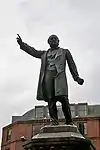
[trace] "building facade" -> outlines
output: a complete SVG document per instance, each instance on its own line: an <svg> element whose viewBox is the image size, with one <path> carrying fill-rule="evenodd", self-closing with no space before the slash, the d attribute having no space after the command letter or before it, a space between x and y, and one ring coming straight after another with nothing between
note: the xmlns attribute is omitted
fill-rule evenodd
<svg viewBox="0 0 100 150"><path fill-rule="evenodd" d="M29 111L22 116L13 116L12 119L12 123L2 129L2 137L1 150L24 150L23 146L22 145L29 140L31 140L32 137L38 133L39 133L40 128L50 123L48 108L47 106L36 106L35 109L33 109ZM100 150L100 116L99 114L100 106L96 105L90 106L89 107L87 103L81 103L77 104L72 104L70 105L71 111L73 118L74 123L78 126L79 130L88 138L92 140L93 143L96 148L96 150ZM59 120L60 124L64 124L65 122L61 107L62 106L58 106L58 112Z"/></svg>

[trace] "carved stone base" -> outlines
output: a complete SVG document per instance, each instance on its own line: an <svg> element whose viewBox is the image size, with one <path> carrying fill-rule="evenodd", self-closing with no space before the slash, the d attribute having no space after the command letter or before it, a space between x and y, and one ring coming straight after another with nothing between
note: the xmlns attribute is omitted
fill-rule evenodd
<svg viewBox="0 0 100 150"><path fill-rule="evenodd" d="M43 126L45 127L41 128L40 133L34 136L33 136L32 140L25 144L24 147L25 150L94 150L94 148L93 148L90 140L88 140L80 134L77 128L77 126L71 125L59 125L55 126Z"/></svg>

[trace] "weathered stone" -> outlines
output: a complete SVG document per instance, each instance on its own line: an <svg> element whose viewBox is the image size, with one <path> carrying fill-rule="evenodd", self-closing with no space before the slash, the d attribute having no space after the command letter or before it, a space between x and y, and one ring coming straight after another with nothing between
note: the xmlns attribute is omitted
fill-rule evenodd
<svg viewBox="0 0 100 150"><path fill-rule="evenodd" d="M79 132L77 128L77 126L73 125L62 125L50 126L46 125L48 126L45 126L40 129L40 133L43 133L41 132L46 133L51 133L64 132L77 132L78 133Z"/></svg>
<svg viewBox="0 0 100 150"><path fill-rule="evenodd" d="M31 141L24 145L24 148L27 150L31 150L32 147L33 149L34 150L40 150L42 148L44 150L81 150L79 149L84 150L95 150L91 147L90 149L91 141L87 139L83 136L80 133L75 125L59 125L57 126L45 126L41 128L40 133L34 136L33 137Z"/></svg>

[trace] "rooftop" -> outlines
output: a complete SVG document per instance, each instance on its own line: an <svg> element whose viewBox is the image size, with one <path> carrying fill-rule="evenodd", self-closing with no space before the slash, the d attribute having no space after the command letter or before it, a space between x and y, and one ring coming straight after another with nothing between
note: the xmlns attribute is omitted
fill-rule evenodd
<svg viewBox="0 0 100 150"><path fill-rule="evenodd" d="M76 104L70 104L71 113L73 118L82 117L99 117L100 115L100 105L88 105L88 103L80 103ZM48 106L43 106L44 105L40 106L34 106L36 107L28 111L24 114L21 116L12 116L12 123L14 123L18 121L25 121L39 119L44 119L42 118L46 119L45 118L49 119L49 113ZM64 117L62 110L62 109L61 105L59 105L57 106L58 114L59 119L63 119Z"/></svg>

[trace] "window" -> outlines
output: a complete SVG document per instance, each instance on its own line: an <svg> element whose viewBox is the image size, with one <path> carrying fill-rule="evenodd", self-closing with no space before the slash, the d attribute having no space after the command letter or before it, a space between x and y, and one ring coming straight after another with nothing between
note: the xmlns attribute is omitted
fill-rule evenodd
<svg viewBox="0 0 100 150"><path fill-rule="evenodd" d="M48 107L46 107L46 117L49 118L50 118L49 111Z"/></svg>
<svg viewBox="0 0 100 150"><path fill-rule="evenodd" d="M88 108L87 103L78 103L77 108L77 116L79 116L83 117L87 115L88 111L87 106Z"/></svg>
<svg viewBox="0 0 100 150"><path fill-rule="evenodd" d="M38 118L43 118L44 116L44 106L36 106L35 109L35 117Z"/></svg>
<svg viewBox="0 0 100 150"><path fill-rule="evenodd" d="M84 122L84 134L87 135L87 124L88 123Z"/></svg>
<svg viewBox="0 0 100 150"><path fill-rule="evenodd" d="M12 133L11 129L7 129L7 141L11 140L11 133Z"/></svg>
<svg viewBox="0 0 100 150"><path fill-rule="evenodd" d="M83 135L87 135L87 123L85 122L78 122L78 128L81 134Z"/></svg>

